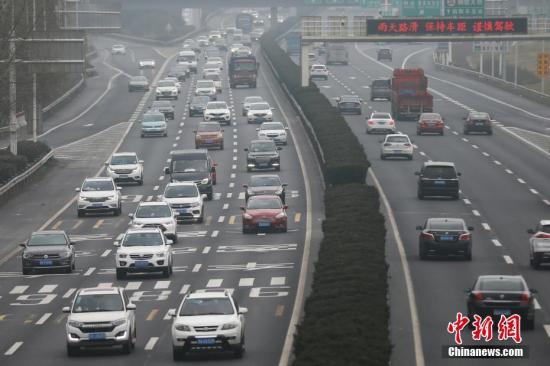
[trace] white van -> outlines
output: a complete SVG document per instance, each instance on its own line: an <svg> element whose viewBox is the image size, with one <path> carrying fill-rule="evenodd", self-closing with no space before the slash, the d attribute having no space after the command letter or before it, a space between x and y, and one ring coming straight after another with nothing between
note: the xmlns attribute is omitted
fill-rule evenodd
<svg viewBox="0 0 550 366"><path fill-rule="evenodd" d="M197 57L194 51L190 50L182 50L184 51L180 51L178 55L176 60L178 64L187 66L192 72L196 72L197 70Z"/></svg>

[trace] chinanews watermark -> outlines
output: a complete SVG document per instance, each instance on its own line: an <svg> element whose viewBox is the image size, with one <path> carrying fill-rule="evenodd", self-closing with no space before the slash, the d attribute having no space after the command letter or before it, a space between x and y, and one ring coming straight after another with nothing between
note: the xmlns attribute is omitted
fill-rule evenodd
<svg viewBox="0 0 550 366"><path fill-rule="evenodd" d="M497 332L495 340L504 341L512 340L516 345L496 345L492 344L470 345L463 345L462 333L466 327L470 324L472 340L486 343L491 342L494 338L494 328L495 322L491 316L482 317L478 315L473 315L473 319L468 318L459 312L453 322L449 322L447 326L447 332L453 336L455 345L442 346L442 356L445 358L529 358L529 350L527 346L522 346L521 325L521 316L517 314L513 314L508 316L502 314L497 324Z"/></svg>

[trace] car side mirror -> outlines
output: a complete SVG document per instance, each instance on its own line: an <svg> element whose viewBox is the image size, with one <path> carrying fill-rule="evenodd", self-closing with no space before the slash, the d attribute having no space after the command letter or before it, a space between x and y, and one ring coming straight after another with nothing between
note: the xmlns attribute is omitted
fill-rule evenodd
<svg viewBox="0 0 550 366"><path fill-rule="evenodd" d="M528 228L527 233L531 234L535 234L535 230L533 229L529 229Z"/></svg>
<svg viewBox="0 0 550 366"><path fill-rule="evenodd" d="M286 209L284 210L288 209L288 205L283 205L283 209Z"/></svg>
<svg viewBox="0 0 550 366"><path fill-rule="evenodd" d="M467 288L463 290L464 293L468 293L469 294L472 290L469 288Z"/></svg>
<svg viewBox="0 0 550 366"><path fill-rule="evenodd" d="M166 239L166 244L168 245L172 245L174 242L173 241L168 239L167 241Z"/></svg>
<svg viewBox="0 0 550 366"><path fill-rule="evenodd" d="M531 291L530 292L534 294L537 294L538 292L539 291L533 288L529 290Z"/></svg>
<svg viewBox="0 0 550 366"><path fill-rule="evenodd" d="M75 188L76 193L77 192L80 192L81 189L77 187L78 188Z"/></svg>
<svg viewBox="0 0 550 366"><path fill-rule="evenodd" d="M224 129L221 129L221 132L224 132Z"/></svg>
<svg viewBox="0 0 550 366"><path fill-rule="evenodd" d="M250 150L248 148L244 148L244 151L248 152Z"/></svg>
<svg viewBox="0 0 550 366"><path fill-rule="evenodd" d="M204 200L207 199L207 195L205 194L201 194L201 198Z"/></svg>
<svg viewBox="0 0 550 366"><path fill-rule="evenodd" d="M71 241L70 240L69 245L72 246L76 245L76 242Z"/></svg>
<svg viewBox="0 0 550 366"><path fill-rule="evenodd" d="M193 130L193 134L194 132L196 135L197 131L198 130Z"/></svg>
<svg viewBox="0 0 550 366"><path fill-rule="evenodd" d="M248 309L244 307L239 307L238 313L240 314L244 314L248 313Z"/></svg>
<svg viewBox="0 0 550 366"><path fill-rule="evenodd" d="M469 226L466 228L470 231L474 231L474 227L473 226Z"/></svg>
<svg viewBox="0 0 550 366"><path fill-rule="evenodd" d="M282 187L286 187L289 185L287 183L283 183L282 186Z"/></svg>
<svg viewBox="0 0 550 366"><path fill-rule="evenodd" d="M380 140L377 142L382 143L384 142L384 140Z"/></svg>
<svg viewBox="0 0 550 366"><path fill-rule="evenodd" d="M416 226L416 230L421 230L419 231L423 230L423 228L420 224L419 226Z"/></svg>
<svg viewBox="0 0 550 366"><path fill-rule="evenodd" d="M129 310L136 310L136 305L132 303L128 303L130 304L127 304L126 309Z"/></svg>
<svg viewBox="0 0 550 366"><path fill-rule="evenodd" d="M489 121L492 123L496 122L496 120L492 119Z"/></svg>
<svg viewBox="0 0 550 366"><path fill-rule="evenodd" d="M120 247L120 242L116 241L112 244L116 247Z"/></svg>
<svg viewBox="0 0 550 366"><path fill-rule="evenodd" d="M245 211L246 210L244 206L241 206L240 209L241 211Z"/></svg>
<svg viewBox="0 0 550 366"><path fill-rule="evenodd" d="M66 306L67 307L63 307L62 310L63 313L70 313L70 307Z"/></svg>
<svg viewBox="0 0 550 366"><path fill-rule="evenodd" d="M256 131L260 131L260 128L256 128Z"/></svg>
<svg viewBox="0 0 550 366"><path fill-rule="evenodd" d="M272 107L271 110L276 110L276 108Z"/></svg>
<svg viewBox="0 0 550 366"><path fill-rule="evenodd" d="M176 317L176 310L174 309L170 309L167 314L170 317Z"/></svg>
<svg viewBox="0 0 550 366"><path fill-rule="evenodd" d="M248 188L248 185L247 184L243 184L243 188Z"/></svg>
<svg viewBox="0 0 550 366"><path fill-rule="evenodd" d="M457 172L457 176L461 176L461 173L459 172Z"/></svg>
<svg viewBox="0 0 550 366"><path fill-rule="evenodd" d="M19 246L25 248L26 248L26 243L19 243Z"/></svg>
<svg viewBox="0 0 550 366"><path fill-rule="evenodd" d="M133 219L134 218L134 214L133 213L129 213L128 216L129 217Z"/></svg>
<svg viewBox="0 0 550 366"><path fill-rule="evenodd" d="M170 174L171 172L170 173L170 168L168 167L164 167L164 173L166 174Z"/></svg>
<svg viewBox="0 0 550 366"><path fill-rule="evenodd" d="M105 162L104 164L105 166L109 166L109 162Z"/></svg>
<svg viewBox="0 0 550 366"><path fill-rule="evenodd" d="M140 164L144 164L144 160L139 160L138 163Z"/></svg>
<svg viewBox="0 0 550 366"><path fill-rule="evenodd" d="M415 175L420 176L421 175L420 172L414 172Z"/></svg>
<svg viewBox="0 0 550 366"><path fill-rule="evenodd" d="M282 150L282 147L278 146L280 147L277 147L277 150L280 150L278 151Z"/></svg>
<svg viewBox="0 0 550 366"><path fill-rule="evenodd" d="M464 117L461 119L466 120L467 120L467 117Z"/></svg>

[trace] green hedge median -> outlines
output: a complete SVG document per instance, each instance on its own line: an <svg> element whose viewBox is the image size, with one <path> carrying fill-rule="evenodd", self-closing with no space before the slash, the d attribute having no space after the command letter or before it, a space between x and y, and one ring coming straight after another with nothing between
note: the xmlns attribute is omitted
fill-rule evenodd
<svg viewBox="0 0 550 366"><path fill-rule="evenodd" d="M19 174L23 172L31 165L38 161L48 153L50 149L47 145L41 142L23 141L18 141L18 155L16 156L12 155L8 149L0 149L0 185L6 183Z"/></svg>

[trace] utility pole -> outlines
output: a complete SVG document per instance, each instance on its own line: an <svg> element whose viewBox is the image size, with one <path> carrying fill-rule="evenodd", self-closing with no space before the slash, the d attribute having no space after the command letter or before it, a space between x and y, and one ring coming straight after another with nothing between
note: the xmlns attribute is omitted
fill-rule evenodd
<svg viewBox="0 0 550 366"><path fill-rule="evenodd" d="M9 62L8 69L9 77L8 75L9 83L9 105L10 127L10 151L13 155L17 155L17 139L18 141L17 132L18 126L16 114L16 49L15 40L16 36L15 31L15 7L14 0L11 0L11 28L9 34L9 56L8 58Z"/></svg>
<svg viewBox="0 0 550 366"><path fill-rule="evenodd" d="M545 91L545 75L541 75L541 93L544 93ZM542 52L544 55L545 51L545 42L543 39L542 44Z"/></svg>
<svg viewBox="0 0 550 366"><path fill-rule="evenodd" d="M515 41L514 56L514 83L516 87L518 84L518 52L519 42L517 41Z"/></svg>

